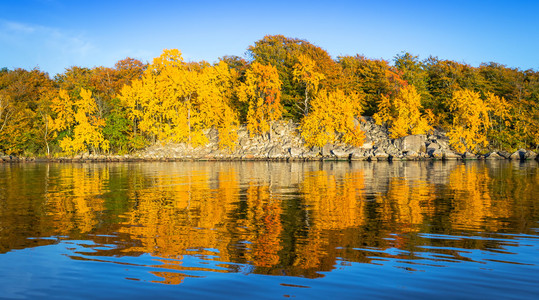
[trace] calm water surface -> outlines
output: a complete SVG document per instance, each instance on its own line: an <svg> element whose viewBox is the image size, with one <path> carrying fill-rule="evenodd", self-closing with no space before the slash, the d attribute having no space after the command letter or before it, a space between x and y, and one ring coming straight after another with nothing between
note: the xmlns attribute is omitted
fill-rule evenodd
<svg viewBox="0 0 539 300"><path fill-rule="evenodd" d="M212 162L85 164L0 164L0 299L143 299L278 298L321 299L401 298L538 299L539 288L539 175L537 162L376 162L338 163Z"/></svg>

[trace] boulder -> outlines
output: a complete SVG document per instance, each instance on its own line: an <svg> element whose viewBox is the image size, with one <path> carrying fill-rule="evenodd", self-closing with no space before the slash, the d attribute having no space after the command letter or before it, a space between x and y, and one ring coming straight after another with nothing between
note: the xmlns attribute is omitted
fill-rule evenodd
<svg viewBox="0 0 539 300"><path fill-rule="evenodd" d="M447 150L442 153L444 153L443 156L444 159L449 160L460 159L462 156L452 151L448 150Z"/></svg>
<svg viewBox="0 0 539 300"><path fill-rule="evenodd" d="M322 147L320 153L321 151L322 156L327 157L331 155L332 154L331 151L333 149L333 145L332 145L328 143L327 145L326 143L326 145Z"/></svg>
<svg viewBox="0 0 539 300"><path fill-rule="evenodd" d="M500 156L497 152L492 152L485 155L485 159L490 160L497 160L506 159L502 156Z"/></svg>
<svg viewBox="0 0 539 300"><path fill-rule="evenodd" d="M390 156L390 155L385 152L385 151L381 149L378 149L374 151L374 157L375 159L380 161L381 160L388 160Z"/></svg>
<svg viewBox="0 0 539 300"><path fill-rule="evenodd" d="M294 158L298 158L300 157L302 153L301 149L293 147L292 147L288 149L288 151L291 157Z"/></svg>
<svg viewBox="0 0 539 300"><path fill-rule="evenodd" d="M433 152L434 150L441 149L440 145L436 143L432 142L428 144L426 148L427 153Z"/></svg>
<svg viewBox="0 0 539 300"><path fill-rule="evenodd" d="M525 158L531 160L535 159L537 158L537 154L534 152L530 150L526 152Z"/></svg>
<svg viewBox="0 0 539 300"><path fill-rule="evenodd" d="M474 154L470 152L465 152L462 156L463 159L470 160L474 160L478 159L477 155Z"/></svg>
<svg viewBox="0 0 539 300"><path fill-rule="evenodd" d="M207 138L211 141L214 140L218 140L218 138L219 134L217 129L212 127L213 128L210 128L206 134Z"/></svg>
<svg viewBox="0 0 539 300"><path fill-rule="evenodd" d="M350 152L343 149L342 149L336 148L338 149L333 149L330 151L332 155L339 159L346 159L350 158Z"/></svg>
<svg viewBox="0 0 539 300"><path fill-rule="evenodd" d="M499 151L497 152L498 154L499 155L505 158L505 159L509 159L511 155L512 154L506 151Z"/></svg>
<svg viewBox="0 0 539 300"><path fill-rule="evenodd" d="M278 146L272 146L268 152L267 157L270 158L282 158L282 152L280 147Z"/></svg>
<svg viewBox="0 0 539 300"><path fill-rule="evenodd" d="M280 122L275 122L272 127L273 130L276 135L278 135L282 136L286 134L287 129L286 125L288 124L284 124Z"/></svg>
<svg viewBox="0 0 539 300"><path fill-rule="evenodd" d="M320 151L310 151L303 153L301 156L302 158L309 159L319 158L320 156Z"/></svg>
<svg viewBox="0 0 539 300"><path fill-rule="evenodd" d="M444 152L440 149L436 149L428 152L428 153L431 158L438 159L443 159L444 157Z"/></svg>
<svg viewBox="0 0 539 300"><path fill-rule="evenodd" d="M350 159L353 160L367 160L368 158L368 151L366 151L359 149L354 149L350 155Z"/></svg>
<svg viewBox="0 0 539 300"><path fill-rule="evenodd" d="M515 160L522 160L526 159L526 154L527 150L523 149L522 149L517 150L517 151L510 155L510 159Z"/></svg>
<svg viewBox="0 0 539 300"><path fill-rule="evenodd" d="M395 139L393 143L396 148L403 152L408 151L420 152L422 146L424 146L426 140L426 136L424 135L410 135L403 137L396 139Z"/></svg>
<svg viewBox="0 0 539 300"><path fill-rule="evenodd" d="M406 153L405 151L404 159L409 160L416 160L420 158L420 156L418 152L412 151L407 151Z"/></svg>
<svg viewBox="0 0 539 300"><path fill-rule="evenodd" d="M372 143L374 142L368 142L364 143L361 147L361 148L366 149L372 149L374 144Z"/></svg>

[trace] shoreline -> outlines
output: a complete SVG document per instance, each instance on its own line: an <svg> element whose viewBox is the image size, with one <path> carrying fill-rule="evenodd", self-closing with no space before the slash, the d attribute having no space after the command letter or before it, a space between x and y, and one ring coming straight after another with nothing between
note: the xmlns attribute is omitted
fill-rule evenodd
<svg viewBox="0 0 539 300"><path fill-rule="evenodd" d="M0 158L0 164L19 163L98 163L121 162L315 162L319 161L336 162L353 162L357 161L376 162L426 161L518 161L522 162L527 161L539 161L539 156L536 155L524 156L532 151L520 152L518 151L510 155L514 157L504 157L498 152L493 152L483 155L478 155L473 158L468 158L463 155L459 157L449 156L451 157L425 157L403 158L397 158L390 156L383 158L372 156L364 158L347 158L332 156L325 156L307 158L297 157L270 158L266 157L215 157L211 158L191 157L146 157L103 155L98 155L87 157L67 157L53 158L4 156ZM515 155L520 155L520 158L515 158Z"/></svg>
<svg viewBox="0 0 539 300"><path fill-rule="evenodd" d="M234 150L219 149L218 131L214 129L207 130L205 134L209 142L203 146L196 147L183 143L156 143L134 153L120 155L80 153L76 155L50 158L42 157L19 157L7 155L0 155L0 163L28 162L118 162L205 161L409 161L454 160L538 160L539 156L532 150L520 149L512 153L504 151L490 150L487 154L457 153L449 146L449 139L443 131L435 130L428 134L418 135L410 135L395 139L390 139L388 130L383 126L377 125L371 117L362 117L357 123L365 134L365 141L362 146L356 147L344 144L327 144L322 147L308 147L301 136L298 124L288 121L277 121L272 123L267 134L251 137L244 125L240 126L237 132L238 137Z"/></svg>

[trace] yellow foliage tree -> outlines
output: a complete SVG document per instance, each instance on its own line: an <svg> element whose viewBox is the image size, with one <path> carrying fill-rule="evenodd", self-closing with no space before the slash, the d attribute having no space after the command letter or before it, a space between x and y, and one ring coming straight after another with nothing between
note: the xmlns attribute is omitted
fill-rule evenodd
<svg viewBox="0 0 539 300"><path fill-rule="evenodd" d="M321 147L328 143L340 142L356 146L359 146L363 144L365 136L359 125L355 123L355 117L359 117L362 112L362 107L363 95L356 93L345 94L341 89L334 92L330 92L322 91L312 100L310 113L304 117L301 123L301 129L303 138L308 146L316 146Z"/></svg>
<svg viewBox="0 0 539 300"><path fill-rule="evenodd" d="M211 67L206 67L202 69L198 83L197 92L200 109L201 118L205 128L214 127L218 129L219 133L219 144L220 148L234 149L237 138L237 130L239 123L237 114L232 107L231 98L232 100L232 84L234 75L231 72L227 64L221 61L219 64Z"/></svg>
<svg viewBox="0 0 539 300"><path fill-rule="evenodd" d="M101 130L105 125L105 120L97 116L97 107L96 103L92 97L92 91L81 89L80 94L80 98L73 101L65 90L60 90L59 96L54 98L51 104L55 117L50 119L51 127L51 131L57 133L66 130L68 131L68 135L58 142L63 151L69 154L74 154L86 150L91 150L95 152L100 150L107 151L109 148L109 142L105 140Z"/></svg>
<svg viewBox="0 0 539 300"><path fill-rule="evenodd" d="M267 133L270 128L270 122L281 118L282 114L281 97L281 82L276 68L271 65L264 65L254 62L247 71L245 77L245 83L240 85L238 94L240 101L249 103L249 107L247 115L247 128L252 136Z"/></svg>
<svg viewBox="0 0 539 300"><path fill-rule="evenodd" d="M453 115L453 121L450 130L447 134L450 140L450 145L458 151L463 152L468 150L473 152L477 151L480 147L485 147L489 144L487 138L487 132L491 125L489 114L489 108L486 102L482 100L479 93L467 89L455 91L452 98L449 99L449 106L450 110Z"/></svg>
<svg viewBox="0 0 539 300"><path fill-rule="evenodd" d="M514 123L514 117L510 111L511 106L508 103L503 97L496 96L494 93L487 92L485 101L488 106L489 110L489 115L491 122L489 130L489 137L495 146L501 147L504 141L508 140L509 136L509 132L508 128ZM533 126L526 126L528 130Z"/></svg>
<svg viewBox="0 0 539 300"><path fill-rule="evenodd" d="M237 117L230 104L231 94L231 75L227 65L223 62L215 66L198 66L184 62L180 52L176 49L164 50L162 55L156 58L145 72L142 79L134 81L130 86L124 86L119 97L122 102L127 108L135 130L139 130L156 141L185 142L196 146L208 142L203 130L214 126L219 130L221 147L232 147L236 138L234 132L238 122Z"/></svg>
<svg viewBox="0 0 539 300"><path fill-rule="evenodd" d="M421 114L421 97L414 86L409 85L400 89L396 96L392 99L383 95L378 103L378 112L373 115L375 122L379 125L386 123L388 124L391 138L397 138L412 134L424 134L431 129L430 124L433 118L429 109L426 114Z"/></svg>
<svg viewBox="0 0 539 300"><path fill-rule="evenodd" d="M203 142L203 135L192 128L196 118L191 116L192 102L195 93L196 77L186 67L178 49L164 50L162 55L154 59L152 63L144 73L142 79L136 80L129 86L123 86L119 98L126 107L135 129L138 130L157 141L192 142L196 144Z"/></svg>
<svg viewBox="0 0 539 300"><path fill-rule="evenodd" d="M319 90L320 86L320 82L325 79L325 76L321 73L315 71L316 66L314 61L305 55L298 55L298 63L295 64L293 71L293 77L294 81L298 82L304 85L305 89L305 93L303 107L300 107L304 115L308 115L310 104L310 100L316 95Z"/></svg>

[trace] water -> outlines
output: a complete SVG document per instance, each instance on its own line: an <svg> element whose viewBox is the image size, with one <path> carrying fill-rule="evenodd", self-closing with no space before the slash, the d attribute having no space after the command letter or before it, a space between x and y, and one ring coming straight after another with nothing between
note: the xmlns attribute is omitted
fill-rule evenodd
<svg viewBox="0 0 539 300"><path fill-rule="evenodd" d="M212 162L82 164L0 164L0 299L110 299L125 298L196 299L229 298L270 299L294 297L299 299L418 298L454 298L536 299L539 294L539 175L537 162L374 162L340 163Z"/></svg>

